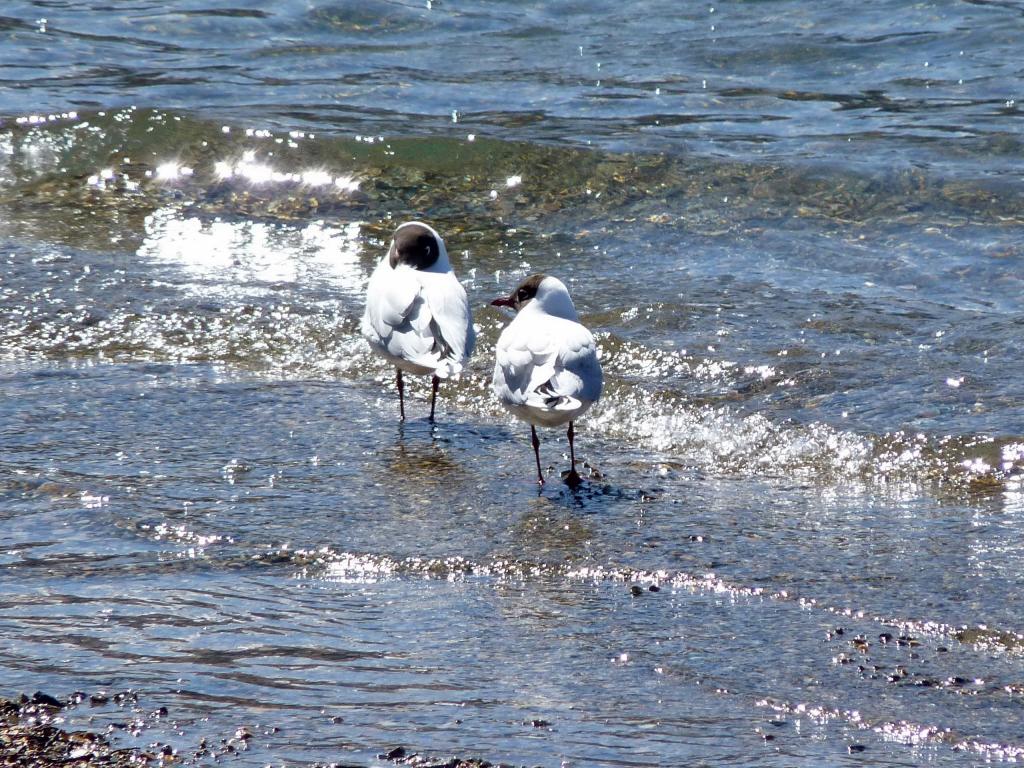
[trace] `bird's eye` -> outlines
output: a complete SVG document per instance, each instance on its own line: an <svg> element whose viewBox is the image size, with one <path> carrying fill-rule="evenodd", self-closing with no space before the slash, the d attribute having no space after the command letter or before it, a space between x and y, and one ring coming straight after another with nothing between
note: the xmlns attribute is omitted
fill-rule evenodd
<svg viewBox="0 0 1024 768"><path fill-rule="evenodd" d="M529 298L526 289L519 289L517 296L518 301L525 301Z"/></svg>

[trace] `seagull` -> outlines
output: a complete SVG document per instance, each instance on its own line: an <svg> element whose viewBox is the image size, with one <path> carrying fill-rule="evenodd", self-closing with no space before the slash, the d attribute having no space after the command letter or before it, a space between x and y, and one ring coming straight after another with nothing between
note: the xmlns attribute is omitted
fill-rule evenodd
<svg viewBox="0 0 1024 768"><path fill-rule="evenodd" d="M492 388L502 405L517 417L530 424L539 484L544 483L539 454L539 441L535 426L555 427L568 422L567 435L570 449L571 469L565 479L572 488L582 482L575 466L573 422L599 399L604 381L593 334L581 324L566 286L555 277L536 274L525 279L509 296L492 300L491 305L513 308L518 314L498 338Z"/></svg>
<svg viewBox="0 0 1024 768"><path fill-rule="evenodd" d="M403 371L418 375L432 374L430 421L434 420L436 397L441 380L457 376L472 353L476 340L466 293L451 267L443 239L433 228L423 222L413 221L401 224L395 231L389 250L372 273L366 290L366 305L360 329L374 351L396 366L401 421L405 419Z"/></svg>

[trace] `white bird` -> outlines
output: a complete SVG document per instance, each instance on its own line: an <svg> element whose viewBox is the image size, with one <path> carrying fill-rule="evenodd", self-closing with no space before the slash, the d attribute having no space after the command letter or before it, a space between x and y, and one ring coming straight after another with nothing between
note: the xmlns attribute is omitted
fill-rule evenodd
<svg viewBox="0 0 1024 768"><path fill-rule="evenodd" d="M544 483L539 454L539 442L536 425L552 427L568 422L567 435L570 449L571 469L565 480L574 487L581 482L575 466L573 422L600 398L603 378L594 337L580 322L572 300L564 284L555 277L536 274L526 279L507 297L495 299L491 304L513 308L518 314L501 334L497 344L492 387L500 402L514 415L530 424L539 482Z"/></svg>
<svg viewBox="0 0 1024 768"><path fill-rule="evenodd" d="M435 403L440 380L457 376L474 350L475 334L466 293L452 270L443 239L433 228L422 222L413 221L401 224L395 231L389 250L371 275L366 291L366 305L360 328L372 349L396 366L401 419L405 420L403 371L419 375L432 374L430 420L434 419Z"/></svg>

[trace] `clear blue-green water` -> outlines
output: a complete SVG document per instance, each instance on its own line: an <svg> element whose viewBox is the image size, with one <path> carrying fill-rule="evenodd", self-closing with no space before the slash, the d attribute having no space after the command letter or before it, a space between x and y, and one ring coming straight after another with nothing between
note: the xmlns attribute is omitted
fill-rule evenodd
<svg viewBox="0 0 1024 768"><path fill-rule="evenodd" d="M389 748L534 766L677 766L968 765L1024 758L1024 307L1024 10L1014 2L499 3L495 2L128 2L9 0L0 15L0 696L133 691L135 699L67 710L66 725L110 729L119 746L168 741L189 764L204 737L227 765L375 764ZM562 277L598 340L607 382L604 397L578 425L577 447L590 479L575 493L558 481L569 450L563 432L543 432L542 457L551 482L536 488L527 430L507 417L488 393L494 343L508 317L487 303L536 270ZM442 388L438 423L426 422L428 382L413 380L408 422L400 425L392 373L358 337L363 285L397 223L416 216L438 227L470 296L481 339L466 376Z"/></svg>

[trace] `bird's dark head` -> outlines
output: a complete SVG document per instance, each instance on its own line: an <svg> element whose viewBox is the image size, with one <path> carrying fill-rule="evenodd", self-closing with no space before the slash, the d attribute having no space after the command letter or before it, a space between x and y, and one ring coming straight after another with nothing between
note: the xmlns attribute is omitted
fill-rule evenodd
<svg viewBox="0 0 1024 768"><path fill-rule="evenodd" d="M500 297L492 301L490 305L507 307L511 308L518 312L530 301L535 298L541 284L546 277L544 274L534 274L522 281L512 293L506 297Z"/></svg>
<svg viewBox="0 0 1024 768"><path fill-rule="evenodd" d="M389 253L389 262L392 268L404 264L418 270L428 269L435 264L442 251L442 246L436 234L429 227L416 222L401 225L395 232Z"/></svg>

